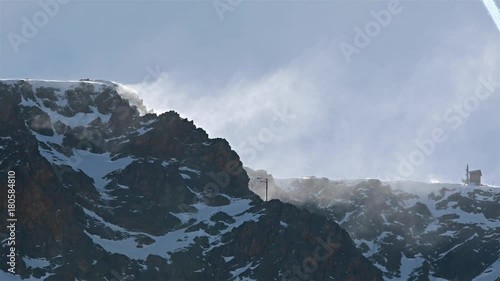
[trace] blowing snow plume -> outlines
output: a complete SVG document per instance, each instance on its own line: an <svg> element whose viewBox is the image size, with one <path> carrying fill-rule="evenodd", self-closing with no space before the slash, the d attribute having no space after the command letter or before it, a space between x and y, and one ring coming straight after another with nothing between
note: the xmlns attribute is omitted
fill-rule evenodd
<svg viewBox="0 0 500 281"><path fill-rule="evenodd" d="M498 117L498 87L492 79L498 73L496 41L481 37L480 33L471 29L447 35L435 49L435 54L423 57L405 78L398 80L387 70L365 73L343 65L336 49L329 46L319 46L306 52L292 62L263 75L248 75L242 72L235 75L222 84L206 84L195 79L179 79L175 73L161 73L156 81L128 86L137 91L147 107L158 112L174 110L205 128L211 136L224 137L238 153L246 165L271 170L283 178L304 175L327 176L331 178L366 178L432 180L459 182L465 161L483 168L486 182L500 182L500 163L487 155L499 155L498 142L500 138ZM422 149L422 144L431 138L436 130L441 131L446 141L433 143L432 148ZM470 49L461 42L471 36L479 36L485 44ZM470 109L467 104L480 85L480 95L489 96L485 99L478 100L477 107ZM482 135L486 132L490 135L483 139L487 144L475 145L475 140L466 138L466 134ZM448 51L451 46L464 49L456 52ZM464 151L458 160L457 151ZM483 153L486 146L490 153Z"/></svg>

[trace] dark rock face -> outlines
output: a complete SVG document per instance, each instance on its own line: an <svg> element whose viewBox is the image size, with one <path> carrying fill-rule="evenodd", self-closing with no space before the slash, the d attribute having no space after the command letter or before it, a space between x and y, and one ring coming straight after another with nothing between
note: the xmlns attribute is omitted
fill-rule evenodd
<svg viewBox="0 0 500 281"><path fill-rule="evenodd" d="M438 278L449 280L472 280L478 276L482 280L494 280L500 276L498 269L500 250L500 234L498 230L500 223L500 190L496 188L462 186L458 184L430 184L411 182L395 182L383 183L378 180L362 180L355 182L332 181L313 177L306 179L284 180L272 179L271 193L272 197L301 207L314 213L329 217L336 221L350 234L358 248L372 263L382 270L387 280L432 280ZM263 171L248 170L251 178L256 176L272 178ZM261 186L251 182L250 187L257 192L261 191Z"/></svg>
<svg viewBox="0 0 500 281"><path fill-rule="evenodd" d="M248 178L237 155L224 139L209 139L205 132L174 112L141 115L138 109L118 93L118 86L112 83L91 81L79 82L0 81L0 174L5 176L10 169L16 173L17 260L16 273L23 278L31 277L46 280L331 280L382 280L380 271L358 252L348 234L333 221L278 201L264 202L248 189ZM7 185L3 179L0 183L1 210L6 210ZM6 228L0 230L3 254L7 252ZM7 272L7 264L2 260L0 268ZM7 213L2 211L1 221L6 221Z"/></svg>

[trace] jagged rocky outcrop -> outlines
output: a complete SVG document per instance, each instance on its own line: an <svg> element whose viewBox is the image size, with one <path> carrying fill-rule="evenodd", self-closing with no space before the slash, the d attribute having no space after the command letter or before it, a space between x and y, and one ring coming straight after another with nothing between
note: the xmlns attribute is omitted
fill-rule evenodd
<svg viewBox="0 0 500 281"><path fill-rule="evenodd" d="M314 213L334 219L349 233L362 253L383 271L386 280L495 280L500 277L500 188L469 186L457 184L432 184L404 181L382 182L378 180L334 181L324 178L274 179L263 170L255 171L248 169L250 177L267 177L270 181L269 196L301 207ZM251 179L250 188L262 197L262 184Z"/></svg>
<svg viewBox="0 0 500 281"><path fill-rule="evenodd" d="M5 176L10 169L16 173L16 251L17 255L16 276L8 275L5 259L0 264L0 279L15 278L42 280L266 280L382 280L382 273L359 253L346 231L332 220L275 200L264 202L247 187L249 179L237 155L224 139L210 139L204 131L172 111L159 115L145 113L139 101L124 98L119 92L124 90L117 84L100 81L60 82L21 80L0 80L0 174ZM7 181L1 181L0 189L1 222L6 221ZM7 252L7 229L1 228L2 254Z"/></svg>

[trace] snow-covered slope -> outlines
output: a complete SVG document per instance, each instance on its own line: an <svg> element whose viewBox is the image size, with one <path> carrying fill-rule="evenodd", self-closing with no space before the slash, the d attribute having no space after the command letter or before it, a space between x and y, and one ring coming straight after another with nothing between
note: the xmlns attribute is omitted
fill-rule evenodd
<svg viewBox="0 0 500 281"><path fill-rule="evenodd" d="M312 212L332 218L348 231L362 253L384 272L385 280L438 280L494 280L499 277L498 266L500 259L500 187L466 186L458 184L429 183L406 181L381 182L377 180L333 181L323 178L272 179L272 175L267 175L271 182L270 189L271 198L275 198L306 208ZM249 187L262 197L262 184L251 182ZM263 171L249 171L250 176L266 177Z"/></svg>

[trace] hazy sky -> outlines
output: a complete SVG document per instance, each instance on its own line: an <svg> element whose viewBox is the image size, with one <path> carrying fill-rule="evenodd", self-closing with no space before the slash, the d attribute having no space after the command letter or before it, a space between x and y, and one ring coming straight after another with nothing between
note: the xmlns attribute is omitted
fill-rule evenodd
<svg viewBox="0 0 500 281"><path fill-rule="evenodd" d="M500 34L481 1L241 1L237 0L197 1L4 1L0 1L0 78L78 79L83 78L112 80L129 86L137 91L148 107L159 113L168 110L175 110L205 129L211 137L225 137L249 167L266 169L276 177L294 177L310 175L338 178L398 177L423 180L458 181L464 177L466 164L483 171L483 183L500 185L500 107L499 74Z"/></svg>

